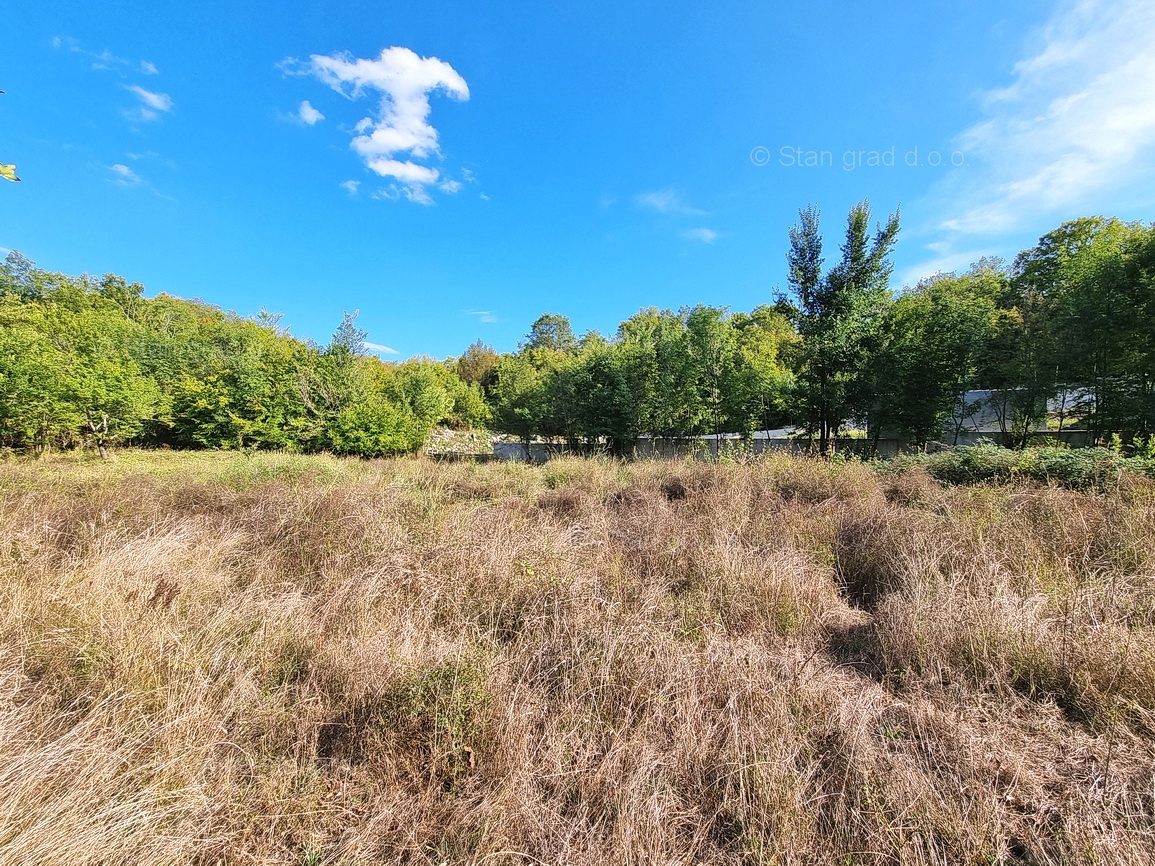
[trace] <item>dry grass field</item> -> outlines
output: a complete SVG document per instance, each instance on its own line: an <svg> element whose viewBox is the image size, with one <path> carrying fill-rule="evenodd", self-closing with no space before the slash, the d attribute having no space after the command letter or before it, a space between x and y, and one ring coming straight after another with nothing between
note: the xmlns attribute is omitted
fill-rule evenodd
<svg viewBox="0 0 1155 866"><path fill-rule="evenodd" d="M559 460L542 467L405 460L361 462L318 457L124 453L109 465L68 458L0 464L0 866L43 864L491 864L1145 864L1155 862L1155 481L1127 476L1111 490L1087 493L1036 485L943 487L917 469L891 476L868 466L779 457L740 465Z"/></svg>

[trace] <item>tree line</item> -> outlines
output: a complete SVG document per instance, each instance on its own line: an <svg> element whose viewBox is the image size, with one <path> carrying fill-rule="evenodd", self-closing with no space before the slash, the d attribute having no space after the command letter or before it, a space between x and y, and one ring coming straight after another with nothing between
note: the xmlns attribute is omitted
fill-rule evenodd
<svg viewBox="0 0 1155 866"><path fill-rule="evenodd" d="M945 437L976 409L965 396L981 389L1013 445L1024 446L1039 425L1082 425L1096 442L1147 440L1155 429L1155 226L1097 217L1067 221L1009 262L985 258L961 273L939 273L894 295L889 288L900 219L894 214L872 229L870 208L864 202L852 209L829 267L817 210L805 208L789 232L788 290L748 313L701 305L675 311L648 307L620 323L614 335L576 334L564 314L541 315L516 352L500 354L478 340L457 358L386 363L366 352L354 315L346 315L327 346L296 339L270 314L244 318L197 301L144 296L142 287L114 275L71 277L44 271L14 252L0 265L0 449L34 450L129 443L147 446L285 449L376 456L417 451L435 425L490 427L528 441L540 437L629 453L639 435L674 437L792 427L805 432L822 453L851 425L873 436L902 436L916 445Z"/></svg>
<svg viewBox="0 0 1155 866"><path fill-rule="evenodd" d="M834 438L851 426L870 435L903 437L915 446L949 437L980 407L966 395L986 390L986 411L998 419L1007 443L1022 448L1039 428L1081 425L1098 444L1118 435L1126 444L1151 438L1155 426L1155 226L1097 217L1067 221L1011 261L984 258L962 273L940 273L892 295L892 255L899 231L898 213L871 229L871 211L865 201L849 211L837 254L828 268L817 209L804 209L789 234L788 292L747 314L702 305L678 311L646 309L623 322L610 340L593 333L575 339L564 316L541 316L517 353L501 356L477 343L457 363L463 379L482 385L498 428L526 439L546 437L603 442L616 451L627 452L637 435L676 436L794 427L809 436L815 448L826 454Z"/></svg>
<svg viewBox="0 0 1155 866"><path fill-rule="evenodd" d="M0 448L31 451L91 445L103 454L116 442L155 447L284 449L375 456L408 452L421 448L435 424L482 425L489 416L479 388L463 381L449 364L419 359L389 365L366 353L354 315L346 315L326 347L293 338L270 313L247 319L200 302L165 296L145 299L142 286L114 275L71 277L41 270L16 252L0 266Z"/></svg>

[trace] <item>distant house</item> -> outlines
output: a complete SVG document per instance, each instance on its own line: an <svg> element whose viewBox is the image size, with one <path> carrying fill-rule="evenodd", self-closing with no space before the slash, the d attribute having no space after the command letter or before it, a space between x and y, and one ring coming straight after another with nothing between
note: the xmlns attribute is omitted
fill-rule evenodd
<svg viewBox="0 0 1155 866"><path fill-rule="evenodd" d="M969 390L960 401L954 414L947 421L942 432L942 441L947 444L958 445L973 444L981 439L989 439L1002 444L1008 444L1013 431L1020 429L1024 392L1016 389ZM1046 401L1045 409L1037 406L1031 414L1036 416L1027 425L1027 431L1033 435L1047 435L1076 446L1090 444L1089 435L1080 415L1089 395L1082 389L1067 389Z"/></svg>

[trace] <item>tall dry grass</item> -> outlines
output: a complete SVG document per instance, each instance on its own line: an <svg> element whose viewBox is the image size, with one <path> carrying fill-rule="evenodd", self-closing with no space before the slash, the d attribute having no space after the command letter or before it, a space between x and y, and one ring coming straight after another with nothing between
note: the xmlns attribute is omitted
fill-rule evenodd
<svg viewBox="0 0 1155 866"><path fill-rule="evenodd" d="M1155 863L1155 490L1140 479L1098 496L1042 487L943 488L918 470L887 477L867 467L782 458L724 466L561 460L542 466L339 461L321 457L126 454L113 466L74 461L0 465L0 864L836 864Z"/></svg>

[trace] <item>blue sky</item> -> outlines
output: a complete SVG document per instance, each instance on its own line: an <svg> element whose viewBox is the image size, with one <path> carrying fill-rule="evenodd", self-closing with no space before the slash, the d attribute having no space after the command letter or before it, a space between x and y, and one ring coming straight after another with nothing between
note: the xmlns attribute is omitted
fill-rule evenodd
<svg viewBox="0 0 1155 866"><path fill-rule="evenodd" d="M787 231L803 205L819 206L831 258L849 206L866 197L880 218L901 205L903 220L894 287L990 255L1011 256L1066 219L1095 213L1151 221L1155 211L1155 3L1145 0L913 2L540 2L282 2L17 2L9 3L0 47L0 161L17 164L22 183L0 185L0 245L64 273L119 273L157 293L199 298L242 314L278 311L296 335L325 342L348 309L389 357L458 355L475 338L510 351L542 311L567 313L576 329L612 333L618 322L645 306L721 305L748 311L786 286Z"/></svg>

